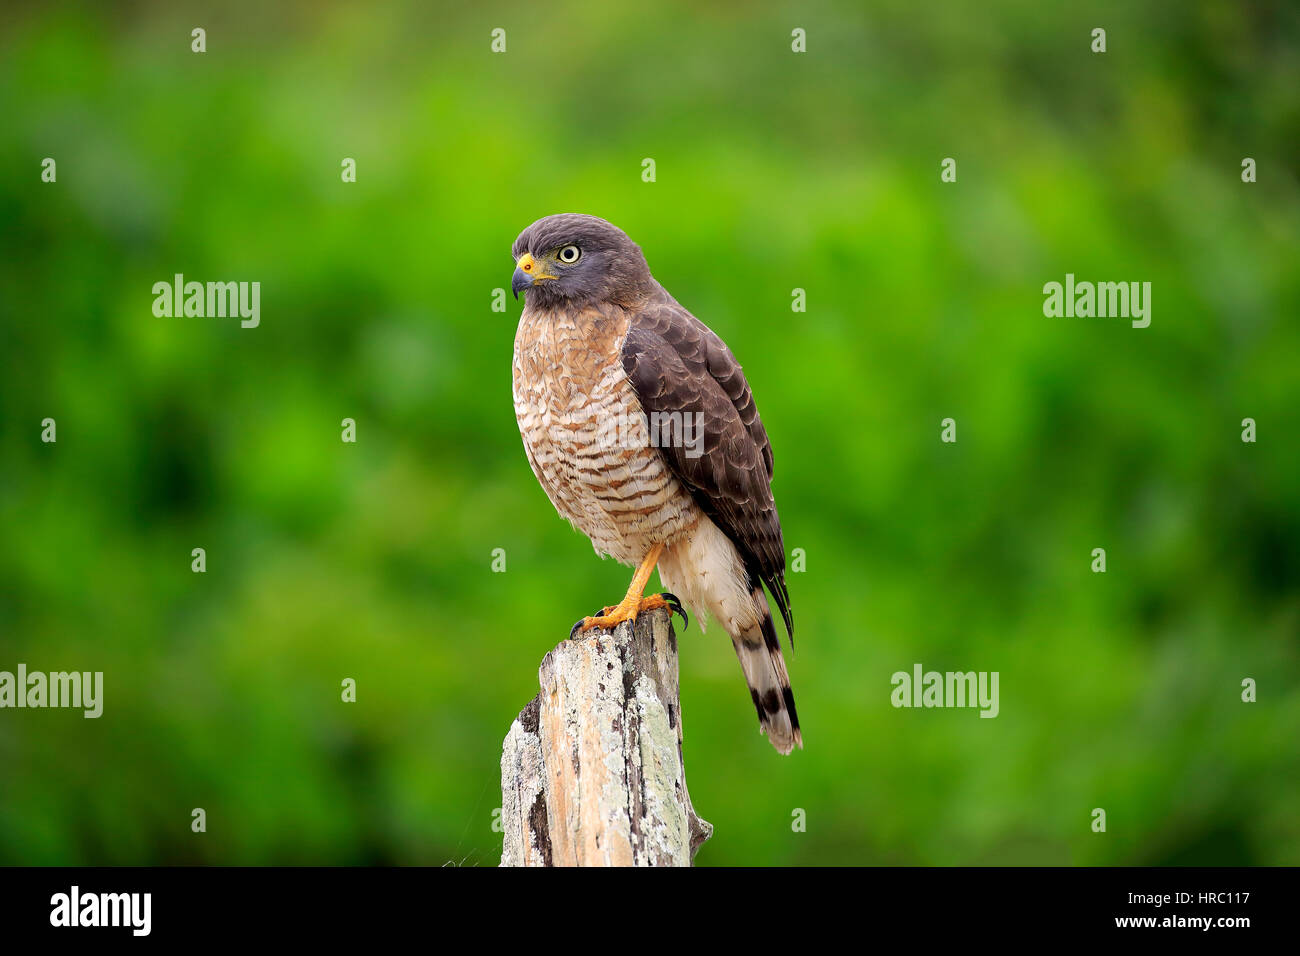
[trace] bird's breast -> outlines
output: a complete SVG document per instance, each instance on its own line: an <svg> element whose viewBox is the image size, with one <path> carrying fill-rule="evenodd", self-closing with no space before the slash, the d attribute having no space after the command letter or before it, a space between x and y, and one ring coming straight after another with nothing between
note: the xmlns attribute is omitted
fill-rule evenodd
<svg viewBox="0 0 1300 956"><path fill-rule="evenodd" d="M671 538L695 518L693 501L676 480L659 451L649 444L645 414L622 365L621 350L630 316L596 309L546 312L526 309L516 337L513 370L515 410L524 444L532 469L558 511L591 538L597 550L626 563L638 563L652 544Z"/></svg>

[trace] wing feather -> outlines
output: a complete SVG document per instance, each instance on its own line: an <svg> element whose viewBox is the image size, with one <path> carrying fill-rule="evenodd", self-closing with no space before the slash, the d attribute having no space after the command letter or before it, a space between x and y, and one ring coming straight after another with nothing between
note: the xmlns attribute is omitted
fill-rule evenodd
<svg viewBox="0 0 1300 956"><path fill-rule="evenodd" d="M721 338L666 295L666 301L655 302L632 317L621 351L622 364L648 418L678 413L702 424L702 450L679 441L661 444L660 451L673 473L700 506L736 546L752 579L766 585L778 604L792 640L793 620L784 576L786 565L781 527L770 484L774 466L772 449L741 366Z"/></svg>

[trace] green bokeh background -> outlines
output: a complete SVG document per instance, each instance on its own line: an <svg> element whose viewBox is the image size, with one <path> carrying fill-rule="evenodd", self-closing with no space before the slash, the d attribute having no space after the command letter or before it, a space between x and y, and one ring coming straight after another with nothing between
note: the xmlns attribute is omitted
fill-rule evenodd
<svg viewBox="0 0 1300 956"><path fill-rule="evenodd" d="M510 354L519 305L492 312L492 290L510 285L510 242L535 217L567 210L606 216L640 242L658 279L727 341L744 365L772 440L787 549L803 548L807 570L790 576L799 640L791 665L807 749L783 760L760 735L730 644L716 626L681 638L686 765L694 804L717 828L699 864L1300 864L1300 188L1300 16L1292 2L1155 3L599 4L562 1L508 5L170 4L17 5L0 14L0 669L104 671L105 713L0 710L0 863L497 863L500 741L536 688L536 665L577 616L621 596L629 575L556 516L525 463L510 400ZM924 667L1000 672L1001 714L892 708L890 674ZM151 285L179 272L194 280L260 280L262 323L153 317ZM1065 276L1152 282L1152 323L1044 317L1042 285ZM942 158L957 158L958 182L940 183ZM192 27L207 28L207 53L190 52ZM207 549L207 574L190 573L193 547ZM341 183L341 158L357 159L358 182ZM1108 572L1090 573L1092 548L1107 549ZM342 678L358 681L358 703L340 702ZM791 28L807 30L807 54L791 53ZM1108 53L1089 51L1096 26L1108 29ZM493 27L507 29L507 53L489 51ZM57 444L39 441L43 418L57 419ZM957 420L958 443L939 442L944 417ZM342 418L357 420L357 444L340 442ZM190 832L193 807L207 810L208 833ZM1258 161L1258 183L1240 181L1244 156ZM1244 677L1258 680L1258 703L1240 701ZM45 156L57 159L57 183L39 181ZM1244 417L1258 421L1258 443L1240 441ZM1108 811L1106 834L1091 832L1094 807ZM793 288L807 290L807 313L791 312ZM656 159L657 182L641 181L642 158Z"/></svg>

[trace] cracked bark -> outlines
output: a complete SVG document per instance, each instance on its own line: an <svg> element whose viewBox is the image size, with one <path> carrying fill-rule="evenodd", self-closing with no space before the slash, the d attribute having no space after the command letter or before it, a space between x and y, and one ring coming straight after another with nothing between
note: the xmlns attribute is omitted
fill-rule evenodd
<svg viewBox="0 0 1300 956"><path fill-rule="evenodd" d="M501 764L504 838L501 866L553 866L690 865L699 846L712 834L712 826L696 815L687 790L682 759L677 649L670 613L661 608L610 630L595 630L560 644L545 656L539 670L540 693L520 713L505 738Z"/></svg>

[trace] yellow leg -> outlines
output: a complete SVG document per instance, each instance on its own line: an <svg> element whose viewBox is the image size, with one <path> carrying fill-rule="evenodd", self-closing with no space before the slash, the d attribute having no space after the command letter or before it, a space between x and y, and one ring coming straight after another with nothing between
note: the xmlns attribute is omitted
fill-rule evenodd
<svg viewBox="0 0 1300 956"><path fill-rule="evenodd" d="M641 611L664 607L670 607L680 612L680 605L674 605L675 598L668 600L662 595L642 596L664 546L660 542L652 548L636 570L624 599L616 606L603 608L600 614L583 618L573 629L574 633L595 628L611 628L624 621L635 620Z"/></svg>

